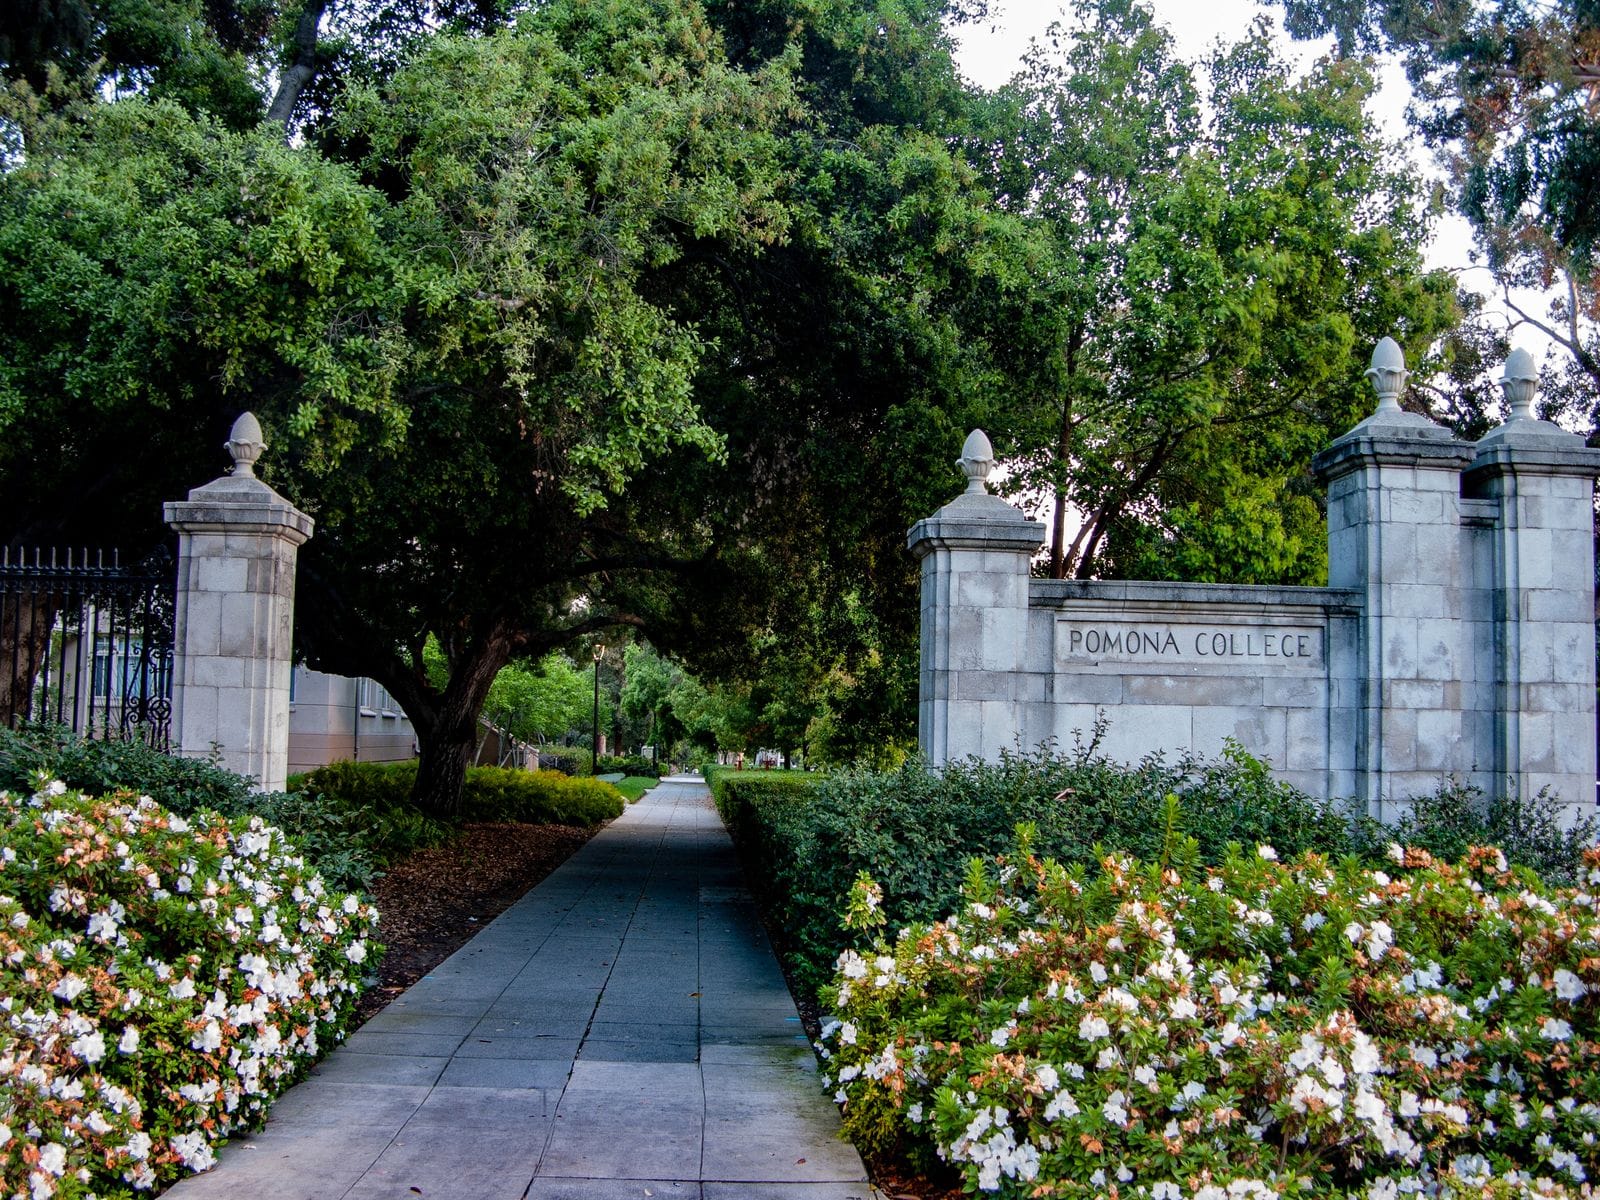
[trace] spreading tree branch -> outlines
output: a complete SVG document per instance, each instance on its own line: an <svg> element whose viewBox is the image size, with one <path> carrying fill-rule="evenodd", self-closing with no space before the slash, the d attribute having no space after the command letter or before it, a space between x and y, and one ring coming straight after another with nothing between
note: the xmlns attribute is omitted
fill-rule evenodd
<svg viewBox="0 0 1600 1200"><path fill-rule="evenodd" d="M267 120L284 125L286 138L291 118L302 94L317 73L318 30L327 5L327 0L304 0L292 44L292 58L279 80L279 85L267 112Z"/></svg>

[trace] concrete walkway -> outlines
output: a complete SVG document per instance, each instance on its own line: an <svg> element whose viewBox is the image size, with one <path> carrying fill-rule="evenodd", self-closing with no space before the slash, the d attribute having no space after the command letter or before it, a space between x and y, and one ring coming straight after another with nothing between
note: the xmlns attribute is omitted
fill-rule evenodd
<svg viewBox="0 0 1600 1200"><path fill-rule="evenodd" d="M492 1200L610 1200L654 1196L702 1200L866 1200L874 1195L855 1149L837 1138L837 1115L816 1083L814 1059L722 825L699 778L681 776L660 784L452 957L372 1019L275 1105L264 1131L230 1143L211 1172L185 1180L166 1194L174 1200Z"/></svg>

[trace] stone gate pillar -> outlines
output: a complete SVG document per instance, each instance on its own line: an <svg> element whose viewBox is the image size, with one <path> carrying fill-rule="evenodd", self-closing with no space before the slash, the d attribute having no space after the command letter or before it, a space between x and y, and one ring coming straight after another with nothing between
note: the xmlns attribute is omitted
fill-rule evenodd
<svg viewBox="0 0 1600 1200"><path fill-rule="evenodd" d="M1519 349L1508 357L1502 383L1508 407L1508 420L1481 440L1466 479L1467 494L1495 502L1498 510L1493 530L1493 567L1488 600L1494 635L1494 769L1497 787L1508 787L1525 800L1547 786L1577 813L1588 811L1594 800L1596 769L1593 514L1594 477L1600 472L1600 450L1587 448L1582 439L1532 415L1537 373L1531 354Z"/></svg>
<svg viewBox="0 0 1600 1200"><path fill-rule="evenodd" d="M984 432L975 429L968 437L958 464L969 480L966 492L911 528L907 546L921 562L921 656L919 690L919 746L932 765L938 765L972 755L993 761L1002 749L1017 747L1025 688L1031 556L1043 543L1044 527L986 489L994 464L993 450Z"/></svg>
<svg viewBox="0 0 1600 1200"><path fill-rule="evenodd" d="M294 590L298 547L312 535L314 522L254 475L253 465L266 448L257 418L246 412L235 422L226 445L235 462L232 472L190 492L187 501L165 504L164 518L180 535L175 632L172 731L176 752L202 758L218 750L224 768L255 778L261 791L282 791L286 779Z"/></svg>
<svg viewBox="0 0 1600 1200"><path fill-rule="evenodd" d="M1462 471L1473 459L1473 448L1425 417L1403 411L1397 401L1408 374L1399 345L1386 336L1375 349L1367 375L1380 398L1376 411L1316 457L1313 468L1328 487L1329 587L1357 590L1363 598L1357 650L1345 675L1330 678L1332 713L1354 718L1356 793L1373 816L1393 818L1395 800L1433 790L1444 773L1472 771L1473 746L1464 738L1463 712L1478 669L1469 630L1471 564L1463 562L1460 491Z"/></svg>

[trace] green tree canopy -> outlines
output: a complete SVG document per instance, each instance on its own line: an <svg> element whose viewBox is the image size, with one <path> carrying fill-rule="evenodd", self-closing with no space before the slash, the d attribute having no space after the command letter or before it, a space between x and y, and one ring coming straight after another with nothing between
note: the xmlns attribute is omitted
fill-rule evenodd
<svg viewBox="0 0 1600 1200"><path fill-rule="evenodd" d="M1434 3L1427 0L1282 0L1287 31L1300 38L1334 35L1341 55L1395 53L1403 63L1415 97L1408 117L1436 151L1449 176L1455 205L1468 221L1515 319L1543 330L1566 354L1566 379L1559 378L1556 400L1594 427L1600 418L1600 256L1600 61L1600 8L1590 0L1489 0L1479 3ZM1547 314L1526 310L1512 289L1553 290L1554 299Z"/></svg>
<svg viewBox="0 0 1600 1200"><path fill-rule="evenodd" d="M1325 538L1310 457L1371 409L1359 372L1366 347L1388 332L1419 354L1455 319L1453 285L1447 276L1421 271L1425 211L1418 181L1394 169L1364 110L1373 79L1358 63L1323 63L1298 81L1275 59L1263 28L1207 64L1205 103L1196 69L1174 57L1169 34L1132 0L1080 4L1076 25L1033 53L1022 76L996 100L991 135L978 144L1000 198L1038 230L1037 286L994 309L1013 330L1027 376L1007 442L1019 465L1011 485L1057 498L1050 574L1313 583L1325 575ZM1068 536L1068 510L1082 515L1076 537Z"/></svg>

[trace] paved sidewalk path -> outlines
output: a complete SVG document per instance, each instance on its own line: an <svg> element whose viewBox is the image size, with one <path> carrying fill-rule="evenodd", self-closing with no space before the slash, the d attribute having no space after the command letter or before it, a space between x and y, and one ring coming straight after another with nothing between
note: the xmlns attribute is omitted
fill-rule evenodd
<svg viewBox="0 0 1600 1200"><path fill-rule="evenodd" d="M702 782L692 777L665 780L448 960L373 1018L274 1106L264 1131L229 1144L214 1170L171 1188L170 1200L618 1200L645 1196L713 1200L868 1200L873 1194L856 1151L837 1137L837 1115L815 1082L815 1064L774 956L742 880L735 854Z"/></svg>

